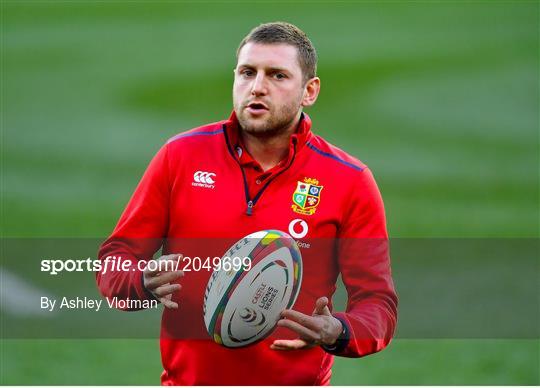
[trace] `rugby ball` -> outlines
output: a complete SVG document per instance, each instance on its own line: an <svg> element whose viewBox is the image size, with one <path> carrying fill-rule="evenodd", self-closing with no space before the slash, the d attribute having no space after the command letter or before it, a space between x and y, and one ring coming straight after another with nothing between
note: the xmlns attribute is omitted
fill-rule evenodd
<svg viewBox="0 0 540 388"><path fill-rule="evenodd" d="M223 255L222 259L237 257L249 261L250 265L239 268L214 269L205 291L203 309L206 329L215 342L226 347L235 348L246 346L261 340L271 334L280 318L281 311L292 307L298 295L302 279L302 261L301 254L294 239L286 233L278 230L263 230L244 237L235 244Z"/></svg>

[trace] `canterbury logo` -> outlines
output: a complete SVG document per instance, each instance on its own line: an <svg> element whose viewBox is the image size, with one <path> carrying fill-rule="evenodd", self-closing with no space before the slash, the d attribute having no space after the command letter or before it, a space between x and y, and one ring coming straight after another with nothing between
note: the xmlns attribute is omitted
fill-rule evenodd
<svg viewBox="0 0 540 388"><path fill-rule="evenodd" d="M202 171L196 171L193 176L194 182L192 182L192 186L195 186L207 188L214 188L215 179L216 175L215 173Z"/></svg>
<svg viewBox="0 0 540 388"><path fill-rule="evenodd" d="M194 181L197 182L201 183L214 184L216 180L212 179L217 175L215 173L211 173L202 171L197 171L194 175Z"/></svg>

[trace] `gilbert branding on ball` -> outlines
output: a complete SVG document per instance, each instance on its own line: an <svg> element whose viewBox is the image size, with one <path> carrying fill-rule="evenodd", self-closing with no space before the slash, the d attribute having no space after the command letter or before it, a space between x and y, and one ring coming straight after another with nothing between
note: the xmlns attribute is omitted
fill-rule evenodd
<svg viewBox="0 0 540 388"><path fill-rule="evenodd" d="M250 345L270 335L279 319L282 310L292 307L299 293L302 277L302 261L301 254L294 239L286 233L278 230L264 230L246 236L235 244L224 254L223 258L249 258L251 267L229 268L214 270L207 285L204 298L204 321L209 334L218 344L232 348Z"/></svg>

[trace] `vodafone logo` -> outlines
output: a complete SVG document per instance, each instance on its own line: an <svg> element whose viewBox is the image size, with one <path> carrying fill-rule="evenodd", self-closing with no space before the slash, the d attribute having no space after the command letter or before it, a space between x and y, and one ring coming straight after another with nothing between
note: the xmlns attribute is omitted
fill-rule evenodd
<svg viewBox="0 0 540 388"><path fill-rule="evenodd" d="M306 236L308 232L308 226L307 222L301 219L295 219L290 222L289 227L288 229L289 233L293 238L298 239L302 238Z"/></svg>
<svg viewBox="0 0 540 388"><path fill-rule="evenodd" d="M196 171L193 176L193 178L194 182L192 182L192 186L208 188L212 189L216 186L215 185L214 186L216 174L215 173L202 171Z"/></svg>

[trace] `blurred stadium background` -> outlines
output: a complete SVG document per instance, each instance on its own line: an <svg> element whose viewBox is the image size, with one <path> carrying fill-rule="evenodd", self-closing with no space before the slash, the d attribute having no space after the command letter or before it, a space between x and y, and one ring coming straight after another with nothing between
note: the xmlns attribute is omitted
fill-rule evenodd
<svg viewBox="0 0 540 388"><path fill-rule="evenodd" d="M236 46L251 27L265 21L284 20L297 24L309 34L318 50L322 93L316 106L309 110L317 132L367 163L375 173L385 200L391 237L538 238L538 53L539 6L537 1L355 2L124 2L2 1L1 68L2 184L2 237L104 237L110 232L151 157L166 139L183 130L227 117L231 109L231 89ZM539 340L535 339L396 339L385 352L360 360L336 359L332 384L491 384L539 385ZM161 368L157 340L18 340L1 339L1 384L159 384Z"/></svg>

